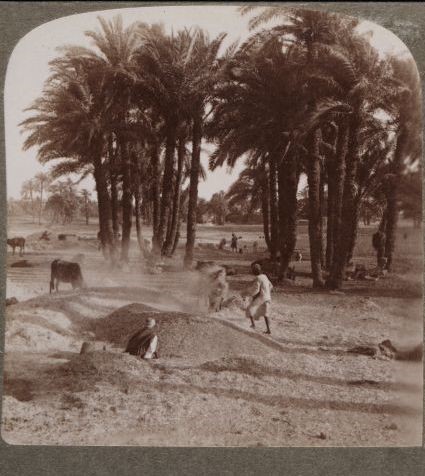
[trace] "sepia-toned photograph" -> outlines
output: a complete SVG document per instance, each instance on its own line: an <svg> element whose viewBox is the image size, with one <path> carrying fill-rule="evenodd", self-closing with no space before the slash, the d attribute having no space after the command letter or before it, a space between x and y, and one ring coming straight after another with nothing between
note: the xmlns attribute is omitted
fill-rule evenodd
<svg viewBox="0 0 425 476"><path fill-rule="evenodd" d="M7 210L6 303L0 431L2 439L10 445L196 447L410 447L423 445L423 261L422 198L422 87L415 60L404 43L389 30L360 18L281 3L273 6L195 5L111 9L67 16L42 24L21 38L9 59L4 89Z"/></svg>

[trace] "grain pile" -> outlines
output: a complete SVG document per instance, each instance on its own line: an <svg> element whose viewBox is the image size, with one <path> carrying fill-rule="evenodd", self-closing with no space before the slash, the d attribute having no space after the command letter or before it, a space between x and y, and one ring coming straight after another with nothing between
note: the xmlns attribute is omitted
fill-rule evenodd
<svg viewBox="0 0 425 476"><path fill-rule="evenodd" d="M161 358L189 358L199 362L219 358L250 354L262 355L272 351L271 347L261 340L214 318L202 317L176 312L156 312L141 304L133 304L123 307L113 312L107 317L93 321L91 331L95 334L96 339L112 343L124 348L128 339L132 334L142 327L149 317L153 317L157 321L159 342L159 352Z"/></svg>

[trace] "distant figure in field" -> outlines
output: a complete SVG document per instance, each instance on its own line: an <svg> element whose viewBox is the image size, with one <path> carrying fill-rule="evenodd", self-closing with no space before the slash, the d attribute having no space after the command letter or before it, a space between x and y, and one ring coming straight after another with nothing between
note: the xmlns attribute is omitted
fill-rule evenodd
<svg viewBox="0 0 425 476"><path fill-rule="evenodd" d="M158 346L158 340L156 322L153 318L148 318L146 325L140 330L131 336L126 347L125 352L143 359L147 359L158 358L157 348Z"/></svg>
<svg viewBox="0 0 425 476"><path fill-rule="evenodd" d="M254 241L253 244L253 252L256 253L258 249L258 245L257 241Z"/></svg>
<svg viewBox="0 0 425 476"><path fill-rule="evenodd" d="M50 241L50 231L49 233L46 229L42 234L39 239L40 240Z"/></svg>
<svg viewBox="0 0 425 476"><path fill-rule="evenodd" d="M81 269L79 264L56 259L51 264L51 271L50 290L50 294L55 288L58 293L58 288L59 282L71 283L73 289L77 288L81 288L86 287L82 276Z"/></svg>
<svg viewBox="0 0 425 476"><path fill-rule="evenodd" d="M236 253L238 248L238 239L234 233L232 233L231 242L231 250Z"/></svg>
<svg viewBox="0 0 425 476"><path fill-rule="evenodd" d="M145 250L150 253L152 252L152 244L150 240L145 238L143 240L143 244L144 250Z"/></svg>
<svg viewBox="0 0 425 476"><path fill-rule="evenodd" d="M15 248L19 248L19 255L22 256L24 255L25 245L25 238L21 237L15 237L11 239L7 239L7 244L12 247L13 253L14 256L15 254Z"/></svg>
<svg viewBox="0 0 425 476"><path fill-rule="evenodd" d="M253 282L253 290L252 299L246 311L246 315L250 319L252 328L255 328L254 318L257 321L260 317L264 317L267 330L266 330L265 334L271 334L269 318L270 317L271 297L271 292L274 287L266 275L262 273L261 265L255 263L252 267L252 272L256 277Z"/></svg>
<svg viewBox="0 0 425 476"><path fill-rule="evenodd" d="M222 238L219 243L219 245L218 249L220 250L224 250L227 243L227 240L224 238Z"/></svg>
<svg viewBox="0 0 425 476"><path fill-rule="evenodd" d="M296 262L302 262L302 253L298 250L294 250L293 256L293 260L294 258Z"/></svg>

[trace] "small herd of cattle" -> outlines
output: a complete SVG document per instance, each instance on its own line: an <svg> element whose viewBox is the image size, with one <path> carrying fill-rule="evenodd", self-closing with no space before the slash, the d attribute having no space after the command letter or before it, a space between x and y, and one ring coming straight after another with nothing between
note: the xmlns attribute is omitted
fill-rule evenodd
<svg viewBox="0 0 425 476"><path fill-rule="evenodd" d="M54 290L58 291L59 286L59 282L70 283L73 289L86 287L85 285L81 270L80 263L72 262L56 259L51 264L50 294ZM19 248L19 255L23 257L25 250L25 243L26 241L24 237L14 237L10 239L7 239L7 243L12 249L12 254L15 255L16 248ZM47 232L44 232L40 239L49 239L46 235ZM58 239L61 239L59 235Z"/></svg>
<svg viewBox="0 0 425 476"><path fill-rule="evenodd" d="M13 251L13 255L15 255L15 249L19 247L19 255L22 256L24 255L25 247L25 243L26 241L24 237L15 237L11 239L7 239L7 245L11 246Z"/></svg>
<svg viewBox="0 0 425 476"><path fill-rule="evenodd" d="M229 286L226 277L232 275L236 274L235 269L229 266L223 265L218 265L214 262L210 261L198 261L195 267L195 271L199 273L198 288L197 290L199 298L205 301L210 311L219 311L228 296ZM70 283L73 289L80 288L84 288L85 284L81 270L80 263L56 259L51 264L50 293L55 290L58 292L60 282L66 283ZM25 249L25 238L21 237L16 237L7 240L7 244L12 247L13 255L15 254L15 249L19 248L20 256L23 256ZM271 271L270 264L273 269L275 265L267 259L254 262L260 264L265 272ZM294 268L289 268L287 278L295 280L295 272ZM293 258L297 261L302 261L302 256L300 252L296 251Z"/></svg>

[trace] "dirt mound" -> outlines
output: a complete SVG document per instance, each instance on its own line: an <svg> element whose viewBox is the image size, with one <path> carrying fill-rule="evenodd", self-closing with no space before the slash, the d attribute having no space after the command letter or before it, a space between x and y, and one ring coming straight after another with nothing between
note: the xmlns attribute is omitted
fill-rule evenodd
<svg viewBox="0 0 425 476"><path fill-rule="evenodd" d="M55 378L51 380L52 385L58 386L58 381L62 386L65 385L69 391L77 392L92 389L93 385L99 382L106 383L120 387L127 387L130 380L130 375L134 372L140 372L136 362L127 354L102 351L87 354L74 356L67 362L57 367L53 373Z"/></svg>
<svg viewBox="0 0 425 476"><path fill-rule="evenodd" d="M124 347L132 334L142 327L149 317L153 317L158 325L159 349L160 358L187 358L198 361L205 361L218 358L245 355L243 354L263 355L274 351L266 343L245 332L229 326L221 321L206 317L200 317L178 312L161 312L153 311L141 304L132 304L121 308L104 318L93 321L91 330L95 335L97 340L103 340Z"/></svg>
<svg viewBox="0 0 425 476"><path fill-rule="evenodd" d="M279 375L279 369L282 365L282 362L275 355L271 360L270 357L264 359L260 356L255 358L243 356L241 357L227 357L220 359L206 362L201 365L200 369L216 373L225 371L228 372L234 372L259 377Z"/></svg>

